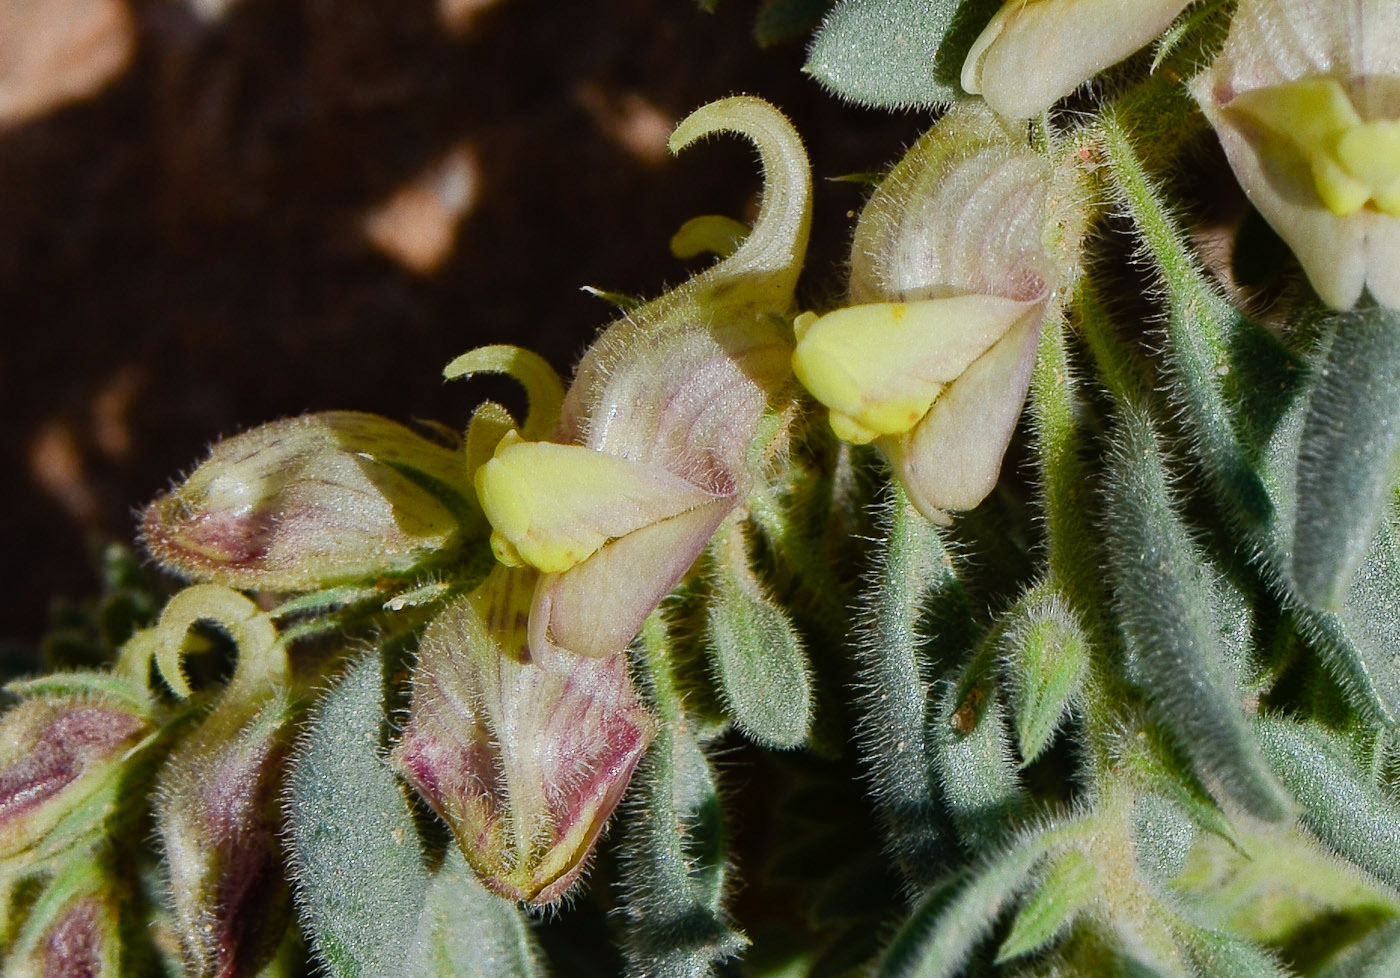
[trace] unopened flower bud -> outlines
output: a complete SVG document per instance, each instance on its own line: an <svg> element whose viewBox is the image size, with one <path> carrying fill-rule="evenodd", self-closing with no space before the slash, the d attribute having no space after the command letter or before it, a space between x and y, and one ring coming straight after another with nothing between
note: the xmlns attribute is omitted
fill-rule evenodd
<svg viewBox="0 0 1400 978"><path fill-rule="evenodd" d="M996 112L1009 118L1022 119L1037 115L1102 70L1126 58L1161 34L1192 0L1007 0L970 49L962 70L962 87L971 94L980 94Z"/></svg>
<svg viewBox="0 0 1400 978"><path fill-rule="evenodd" d="M542 906L557 901L573 886L652 736L655 723L641 705L629 679L625 653L593 658L555 649L536 657L529 648L527 619L538 573L532 569L498 567L477 590L441 612L423 635L407 729L391 757L396 768L450 827L467 860L490 889L508 898Z"/></svg>
<svg viewBox="0 0 1400 978"><path fill-rule="evenodd" d="M123 698L92 693L75 693L64 695L39 695L22 701L0 718L0 872L41 860L75 844L92 841L116 806L117 785L128 761L148 742L153 729L145 710Z"/></svg>
<svg viewBox="0 0 1400 978"><path fill-rule="evenodd" d="M126 973L121 966L120 906L100 872L89 865L73 866L40 896L7 956L5 974L10 978L115 978Z"/></svg>
<svg viewBox="0 0 1400 978"><path fill-rule="evenodd" d="M831 426L839 438L858 443L874 442L887 457L914 504L928 518L946 522L948 510L972 509L991 491L1027 392L1041 326L1047 309L1074 258L1078 234L1061 226L1051 207L1054 180L1050 165L1017 133L981 105L963 105L948 113L891 172L861 214L852 251L851 305L819 317L808 313L798 318L793 368L798 378L829 412Z"/></svg>
<svg viewBox="0 0 1400 978"><path fill-rule="evenodd" d="M463 455L438 445L385 418L357 412L325 412L271 423L216 443L209 457L180 486L151 504L142 522L146 545L160 562L193 579L243 588L292 590L407 571L457 544L461 520L475 506Z"/></svg>
<svg viewBox="0 0 1400 978"><path fill-rule="evenodd" d="M190 976L229 978L253 975L272 957L285 930L291 898L282 868L279 796L282 776L292 737L293 710L285 694L277 694L258 709L218 709L171 757L160 777L156 823L167 861L176 928Z"/></svg>
<svg viewBox="0 0 1400 978"><path fill-rule="evenodd" d="M1367 289L1380 304L1400 309L1400 6L1389 0L1342 0L1321 4L1306 0L1241 0L1223 48L1212 65L1192 82L1192 91L1218 135L1233 170L1252 203L1291 248L1321 299L1335 308L1351 308Z"/></svg>

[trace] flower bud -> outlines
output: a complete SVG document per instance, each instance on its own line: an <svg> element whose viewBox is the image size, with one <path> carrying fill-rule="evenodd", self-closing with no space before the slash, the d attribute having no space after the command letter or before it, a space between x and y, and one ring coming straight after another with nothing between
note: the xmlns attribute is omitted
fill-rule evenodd
<svg viewBox="0 0 1400 978"><path fill-rule="evenodd" d="M172 756L160 775L156 823L168 864L175 926L187 964L187 975L226 978L254 975L273 956L285 930L292 897L283 872L280 839L280 785L292 735L293 708L285 694L276 694L259 708L218 709Z"/></svg>
<svg viewBox="0 0 1400 978"><path fill-rule="evenodd" d="M798 318L793 372L828 412L837 437L857 443L874 442L887 457L916 507L928 518L946 522L946 511L972 509L992 490L1028 388L1041 325L1059 282L1067 277L1079 235L1052 212L1052 167L1018 134L980 105L963 105L946 115L887 177L860 216L852 250L851 305L820 317L808 313Z"/></svg>
<svg viewBox="0 0 1400 978"><path fill-rule="evenodd" d="M1192 0L1007 0L972 46L962 69L961 85L970 94L980 94L995 111L1008 118L1023 119L1038 115L1098 72L1126 58L1157 37Z"/></svg>
<svg viewBox="0 0 1400 978"><path fill-rule="evenodd" d="M191 578L241 588L292 590L407 571L459 542L460 522L474 507L463 455L437 445L386 418L355 412L327 412L274 422L216 443L209 456L179 487L149 505L142 524L146 544L158 561Z"/></svg>
<svg viewBox="0 0 1400 978"><path fill-rule="evenodd" d="M1192 82L1192 91L1219 137L1233 170L1254 206L1293 250L1318 295L1333 308L1351 308L1366 288L1380 304L1400 309L1400 7L1389 0L1338 0L1323 5L1305 0L1241 0L1223 48L1212 65Z"/></svg>
<svg viewBox="0 0 1400 978"><path fill-rule="evenodd" d="M6 958L5 974L11 978L116 978L126 972L121 968L120 906L100 869L85 862L71 866L41 894L28 916Z"/></svg>
<svg viewBox="0 0 1400 978"><path fill-rule="evenodd" d="M0 718L0 872L11 866L21 868L44 859L72 845L93 839L116 806L117 784L128 760L147 743L154 730L145 711L125 698L93 692L74 692L66 694L44 694L23 700Z"/></svg>
<svg viewBox="0 0 1400 978"><path fill-rule="evenodd" d="M529 647L527 618L538 573L532 569L497 567L479 588L443 611L423 634L407 728L391 757L396 768L450 827L467 860L488 887L505 897L541 906L557 902L577 881L595 842L618 803L654 732L654 723L640 703L630 681L624 652L592 658L553 648L536 657Z"/></svg>

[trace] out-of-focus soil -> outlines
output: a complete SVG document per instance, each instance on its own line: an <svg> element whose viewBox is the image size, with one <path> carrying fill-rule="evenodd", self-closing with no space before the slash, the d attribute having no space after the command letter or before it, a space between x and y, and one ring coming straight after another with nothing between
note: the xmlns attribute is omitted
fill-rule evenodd
<svg viewBox="0 0 1400 978"><path fill-rule="evenodd" d="M725 0L712 16L688 0L455 0L462 21L453 33L430 0L242 0L217 22L202 22L184 0L126 0L133 18L136 46L127 67L98 94L0 132L0 440L7 476L0 530L0 644L29 645L42 633L53 596L81 597L97 588L89 552L97 540L132 537L135 511L199 458L210 440L257 423L309 410L353 408L462 426L480 398L514 393L490 382L443 385L441 365L474 344L508 342L536 347L566 369L611 310L579 286L651 295L687 272L667 251L668 236L690 215L716 212L751 217L759 185L750 146L718 140L670 161L660 146L667 128L700 103L740 91L763 95L788 112L809 144L817 180L816 232L807 289L833 293L860 187L822 179L879 168L892 160L926 121L842 107L801 74L802 44L761 51L748 35L755 7L747 0ZM453 192L462 212L450 250L433 271L414 270L374 245L364 231L368 213L453 152L468 163Z"/></svg>

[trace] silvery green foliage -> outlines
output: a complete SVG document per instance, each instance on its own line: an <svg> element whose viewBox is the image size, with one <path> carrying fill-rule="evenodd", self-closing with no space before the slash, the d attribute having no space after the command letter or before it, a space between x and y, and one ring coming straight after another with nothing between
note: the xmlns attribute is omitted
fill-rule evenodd
<svg viewBox="0 0 1400 978"><path fill-rule="evenodd" d="M466 353L446 373L506 372L527 389L527 417L484 403L459 438L343 411L272 424L230 439L146 513L147 544L171 569L199 582L169 594L128 558L109 557L96 626L67 620L49 645L54 672L8 686L15 703L0 719L0 963L6 975L394 976L715 978L1052 978L1381 978L1400 970L1400 519L1396 474L1397 313L1375 300L1328 310L1294 268L1248 287L1249 236L1226 258L1192 225L1201 186L1227 185L1226 171L1198 173L1210 135L1191 76L1220 48L1239 2L1163 0L1133 23L1182 14L1158 41L1097 78L1072 102L1023 125L974 102L939 116L865 210L851 267L898 271L950 262L1004 271L1002 292L938 278L921 294L869 296L836 280L796 292L811 215L809 162L791 125L758 98L725 99L685 123L676 144L729 129L757 143L767 179L755 228L708 216L687 226L723 262L616 321L569 386L538 356L504 345ZM808 69L839 95L872 106L940 106L969 99L958 79L969 50L993 46L1012 15L993 0L770 0L760 10L759 37L774 42L823 11ZM1035 296L1029 402L996 485L973 509L920 507L909 485L943 477L911 446L889 467L891 435L924 421L888 390L913 386L987 462L986 403L1010 404L983 350L926 384L899 345L915 325L955 350L967 328L929 309L985 310L1021 293ZM892 427L837 426L789 366L803 335L828 316L844 359L805 363L857 415ZM1042 0L1038 11L1085 17L1119 0ZM861 362L875 335L900 382ZM1394 120L1360 120L1353 129L1380 141ZM1036 41L1031 16L1017 20L1017 45ZM1005 208L1012 184L1035 206ZM1336 0L1355 15L1381 0ZM56 668L106 657L106 669Z"/></svg>

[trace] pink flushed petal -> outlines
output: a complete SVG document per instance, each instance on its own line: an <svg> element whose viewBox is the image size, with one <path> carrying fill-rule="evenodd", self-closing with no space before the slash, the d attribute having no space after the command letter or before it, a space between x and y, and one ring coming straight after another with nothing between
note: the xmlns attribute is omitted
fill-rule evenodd
<svg viewBox="0 0 1400 978"><path fill-rule="evenodd" d="M546 575L539 580L530 617L530 646L538 655L554 645L585 656L605 656L626 647L656 605L682 579L737 502L737 496L713 502L643 528L611 542L582 563L561 574Z"/></svg>
<svg viewBox="0 0 1400 978"><path fill-rule="evenodd" d="M394 764L450 826L470 864L493 890L509 898L544 905L558 898L577 881L592 847L623 792L654 731L654 723L636 697L622 652L593 659L556 649L544 657L531 657L524 648L523 598L527 600L535 572L499 568L477 593L445 610L423 636L408 729L394 752Z"/></svg>
<svg viewBox="0 0 1400 978"><path fill-rule="evenodd" d="M988 352L976 361L942 394L919 425L908 434L880 441L916 508L928 518L946 523L946 510L968 510L976 507L995 486L1007 446L1026 398L1045 311L1042 304L1027 313Z"/></svg>

